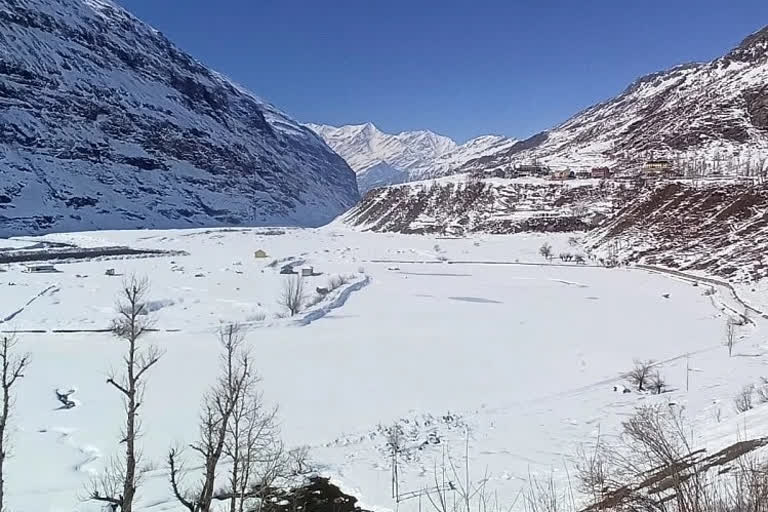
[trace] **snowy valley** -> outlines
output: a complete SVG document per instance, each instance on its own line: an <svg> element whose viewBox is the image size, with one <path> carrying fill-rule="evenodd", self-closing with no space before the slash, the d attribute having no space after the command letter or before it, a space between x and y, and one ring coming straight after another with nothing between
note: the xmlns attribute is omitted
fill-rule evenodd
<svg viewBox="0 0 768 512"><path fill-rule="evenodd" d="M106 329L114 315L114 302L125 275L147 276L152 284L147 298L155 330L146 340L163 348L164 356L150 374L141 416L144 432L140 442L149 468L138 496L137 511L183 511L170 493L165 455L169 448L195 439L200 399L215 377L219 322L238 322L247 327L246 342L254 351L266 401L278 404L282 434L289 448L308 446L311 467L375 510L416 510L425 503L445 448L458 458L468 438L472 473L509 505L536 479L566 488L568 471L574 472L578 448L615 435L621 423L637 406L657 404L683 411L693 424L693 442L711 454L744 438L766 437L766 405L740 415L733 407L733 397L746 385L760 383L768 356L762 317L753 314L739 330L733 358L723 344L724 328L744 311L728 289L632 268L606 268L600 265L552 264L538 253L542 244L551 243L554 253L583 250L566 234L480 235L460 239L421 235L377 234L330 227L317 230L221 229L217 230L101 232L6 240L4 250L42 251L41 242L89 248L124 246L143 251L163 249L174 254L58 261L54 273L25 272L23 264L9 264L0 275L2 331L12 330L34 358L21 384L14 417L13 456L7 463L8 501L16 511L63 510L100 511L100 504L82 500L84 489L122 449L119 441L121 402L104 377L120 364L121 346ZM347 276L342 286L291 318L278 303L285 279L282 266L313 267L313 276L305 278L308 300L336 276ZM664 394L622 393L635 360L654 359L669 388ZM386 441L394 428L404 439L398 463L399 506L391 495L392 458ZM70 388L75 407L62 410L53 391ZM268 257L254 258L259 249Z"/></svg>
<svg viewBox="0 0 768 512"><path fill-rule="evenodd" d="M0 412L0 506L16 512L124 512L126 470L120 461L137 444L139 481L132 512L584 512L594 510L646 512L765 512L765 508L683 507L680 500L717 490L768 504L768 260L768 28L755 33L722 58L642 77L617 97L585 110L559 126L524 140L490 134L461 143L427 130L386 134L371 123L338 127L300 122L189 56L160 33L109 0L5 0L0 7L0 349L0 372L12 371L6 422ZM668 176L647 166L660 158L664 166L697 171ZM134 391L128 383L139 374L147 386ZM125 346L140 340L138 363Z"/></svg>

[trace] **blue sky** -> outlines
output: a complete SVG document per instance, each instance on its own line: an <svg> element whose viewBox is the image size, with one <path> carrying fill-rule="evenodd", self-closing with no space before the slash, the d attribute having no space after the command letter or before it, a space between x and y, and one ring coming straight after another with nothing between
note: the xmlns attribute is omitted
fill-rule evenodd
<svg viewBox="0 0 768 512"><path fill-rule="evenodd" d="M339 125L371 121L384 131L430 129L462 141L481 134L496 133L523 138L561 122L579 110L618 93L639 76L688 61L713 59L731 48L750 33L768 24L768 3L764 0L647 0L639 1L601 0L578 1L570 0L443 0L118 0L122 5L163 32L184 50L259 94L299 120Z"/></svg>

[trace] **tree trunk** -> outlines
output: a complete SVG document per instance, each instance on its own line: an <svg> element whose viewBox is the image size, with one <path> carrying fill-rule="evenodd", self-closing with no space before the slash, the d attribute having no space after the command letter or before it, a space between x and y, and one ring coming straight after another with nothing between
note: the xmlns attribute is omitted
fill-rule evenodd
<svg viewBox="0 0 768 512"><path fill-rule="evenodd" d="M136 488L135 483L136 474L135 439L136 435L135 426L135 419L137 406L136 401L137 384L134 371L136 351L136 342L137 334L132 326L132 330L129 342L129 359L127 367L129 389L126 408L127 409L126 428L126 459L125 476L123 490L121 512L132 512L132 506ZM135 321L131 323L135 326Z"/></svg>

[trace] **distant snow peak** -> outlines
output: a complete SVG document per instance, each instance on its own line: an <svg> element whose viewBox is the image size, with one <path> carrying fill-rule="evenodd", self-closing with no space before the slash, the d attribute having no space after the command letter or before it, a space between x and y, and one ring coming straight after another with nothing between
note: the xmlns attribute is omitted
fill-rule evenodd
<svg viewBox="0 0 768 512"><path fill-rule="evenodd" d="M490 152L512 146L517 140L497 135L490 135L474 138L460 145L450 138L428 130L406 131L395 134L384 133L372 123L337 126L317 124L305 125L321 136L330 147L345 159L358 175L358 185L362 193L370 188L448 175L467 162L486 155Z"/></svg>

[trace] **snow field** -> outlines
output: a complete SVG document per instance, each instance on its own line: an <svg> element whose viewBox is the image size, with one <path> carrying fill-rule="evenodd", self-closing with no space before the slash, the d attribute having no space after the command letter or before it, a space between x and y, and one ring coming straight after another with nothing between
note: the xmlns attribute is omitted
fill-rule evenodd
<svg viewBox="0 0 768 512"><path fill-rule="evenodd" d="M736 440L739 435L768 435L765 406L738 416L732 406L733 395L746 384L760 381L768 352L760 319L741 329L733 358L722 345L727 312L736 307L726 293L704 296L705 287L634 269L438 263L440 256L455 261L543 262L537 248L548 240L556 253L569 247L567 235L484 236L462 239L358 233L337 229L289 230L270 235L264 230L209 230L99 233L94 236L113 244L187 251L190 256L61 264L57 274L25 274L15 265L0 275L0 318L23 309L0 329L47 330L18 336L34 360L20 388L16 408L13 458L7 463L10 506L19 511L97 511L99 506L80 501L83 486L121 447L117 444L122 407L118 396L105 382L108 372L119 365L122 348L108 333L53 333L53 329L106 328L121 279L104 275L105 268L150 277L156 332L146 338L166 351L151 375L142 414L145 461L153 465L139 496L139 511L182 511L171 499L162 462L168 447L193 439L200 397L215 377L218 349L215 332L220 320L249 323L248 342L256 353L266 400L279 404L284 437L289 446L309 445L315 465L372 508L396 509L390 494L390 461L385 444L386 430L396 424L407 440L407 457L401 463L400 491L419 491L434 484L431 473L445 446L456 454L469 434L471 466L478 479L488 469L491 488L510 503L531 476L554 475L561 484L578 446L600 435L610 438L639 404L659 403L686 408L698 443L712 449ZM300 259L324 275L307 279L310 292L338 273L356 278L328 300L321 316L306 324L276 317L282 312L277 301L284 277L268 264L286 258ZM613 392L634 359L656 359L672 391L660 396ZM54 390L76 388L74 409L61 409ZM57 235L57 241L86 244L91 234ZM416 498L399 504L404 511L418 508ZM22 308L33 296L53 286L56 293L46 293ZM270 257L259 261L252 254L262 248ZM259 311L267 316L263 322L251 320ZM692 370L686 392L686 367Z"/></svg>

